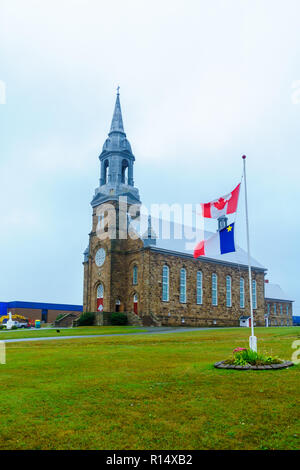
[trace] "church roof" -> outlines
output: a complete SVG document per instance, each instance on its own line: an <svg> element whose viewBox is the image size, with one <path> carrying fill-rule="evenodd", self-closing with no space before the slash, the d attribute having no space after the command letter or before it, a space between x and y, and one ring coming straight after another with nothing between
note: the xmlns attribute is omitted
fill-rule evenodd
<svg viewBox="0 0 300 470"><path fill-rule="evenodd" d="M184 256L189 258L193 258L194 247L198 241L203 240L203 231L193 229L190 227L172 222L170 222L170 237L164 238L163 233L161 229L162 225L162 221L158 221L152 218L152 231L159 233L159 237L157 237L153 240L153 244L145 243L146 237L143 237L145 246L150 246L151 250L158 251L175 255ZM231 264L248 267L248 253L236 244L236 251L234 252L221 255L217 255L212 258L201 256L199 259L203 261L213 262L220 264ZM254 258L251 256L251 266L262 271L266 271L266 268ZM206 231L204 233L204 238L208 238L214 233ZM188 238L187 234L194 233L193 239Z"/></svg>
<svg viewBox="0 0 300 470"><path fill-rule="evenodd" d="M266 283L265 286L265 298L271 300L289 300L291 301L289 297L287 295L278 284L274 284Z"/></svg>

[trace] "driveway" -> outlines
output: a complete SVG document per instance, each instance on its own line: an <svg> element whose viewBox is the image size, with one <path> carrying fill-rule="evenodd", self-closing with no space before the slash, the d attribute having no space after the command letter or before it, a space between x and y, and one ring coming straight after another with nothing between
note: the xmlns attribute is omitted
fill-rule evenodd
<svg viewBox="0 0 300 470"><path fill-rule="evenodd" d="M177 333L181 333L197 331L206 330L220 330L220 328L199 328L179 327L175 328L169 327L148 327L146 332L126 333L95 335L88 335L66 336L44 337L27 338L11 339L1 340L6 343L19 342L38 341L42 341L66 339L91 338L104 337L130 336L137 335L162 334Z"/></svg>

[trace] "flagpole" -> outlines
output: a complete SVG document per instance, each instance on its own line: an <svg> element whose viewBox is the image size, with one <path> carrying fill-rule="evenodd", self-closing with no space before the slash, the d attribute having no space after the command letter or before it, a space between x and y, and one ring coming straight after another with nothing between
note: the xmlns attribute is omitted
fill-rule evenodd
<svg viewBox="0 0 300 470"><path fill-rule="evenodd" d="M253 308L252 287L252 283L251 260L250 251L249 228L248 211L247 192L246 169L246 156L244 155L242 156L243 160L244 183L245 191L245 201L246 219L247 239L248 261L249 283L250 301L251 323L251 335L249 339L249 345L250 349L257 352L257 339L254 335L254 325Z"/></svg>

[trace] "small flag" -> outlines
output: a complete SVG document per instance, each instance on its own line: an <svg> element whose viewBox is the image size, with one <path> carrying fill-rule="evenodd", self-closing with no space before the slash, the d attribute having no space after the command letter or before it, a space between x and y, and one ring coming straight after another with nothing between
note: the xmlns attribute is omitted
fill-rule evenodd
<svg viewBox="0 0 300 470"><path fill-rule="evenodd" d="M240 188L241 182L232 192L215 200L208 203L201 204L203 217L208 218L218 218L223 215L235 213L237 209Z"/></svg>
<svg viewBox="0 0 300 470"><path fill-rule="evenodd" d="M194 258L197 258L201 256L212 257L217 255L224 254L231 252L235 252L234 231L234 223L232 223L215 234L206 240L200 241L196 246L194 250Z"/></svg>

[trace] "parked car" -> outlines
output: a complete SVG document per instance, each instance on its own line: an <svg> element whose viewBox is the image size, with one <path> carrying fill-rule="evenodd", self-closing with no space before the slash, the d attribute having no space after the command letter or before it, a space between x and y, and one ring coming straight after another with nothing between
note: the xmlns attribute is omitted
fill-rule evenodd
<svg viewBox="0 0 300 470"><path fill-rule="evenodd" d="M30 328L30 326L29 322L24 320L25 321L17 322L18 323L18 327L21 328Z"/></svg>
<svg viewBox="0 0 300 470"><path fill-rule="evenodd" d="M23 321L19 322L20 321L13 320L12 326L14 327L21 328L29 328L29 325L27 321Z"/></svg>

